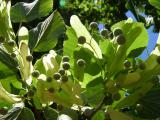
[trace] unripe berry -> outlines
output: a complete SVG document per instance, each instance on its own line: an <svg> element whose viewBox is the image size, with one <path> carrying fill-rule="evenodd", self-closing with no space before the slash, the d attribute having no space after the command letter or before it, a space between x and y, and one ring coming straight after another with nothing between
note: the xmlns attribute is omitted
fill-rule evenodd
<svg viewBox="0 0 160 120"><path fill-rule="evenodd" d="M89 25L91 29L98 29L98 26L97 22L91 22L90 25Z"/></svg>
<svg viewBox="0 0 160 120"><path fill-rule="evenodd" d="M146 67L145 63L141 62L140 64L139 62L139 68L142 70L144 70Z"/></svg>
<svg viewBox="0 0 160 120"><path fill-rule="evenodd" d="M112 95L109 93L105 96L104 101L105 105L111 105L113 102Z"/></svg>
<svg viewBox="0 0 160 120"><path fill-rule="evenodd" d="M84 36L80 36L78 39L78 43L80 44L84 44L86 42L86 38Z"/></svg>
<svg viewBox="0 0 160 120"><path fill-rule="evenodd" d="M102 29L100 33L103 37L108 37L108 34L110 32L106 29Z"/></svg>
<svg viewBox="0 0 160 120"><path fill-rule="evenodd" d="M123 34L123 32L121 28L116 28L113 30L113 34L115 37L119 35Z"/></svg>
<svg viewBox="0 0 160 120"><path fill-rule="evenodd" d="M85 111L83 113L86 118L90 118L90 117L92 114L93 110L91 109L87 109L89 108L85 109Z"/></svg>
<svg viewBox="0 0 160 120"><path fill-rule="evenodd" d="M36 70L32 72L32 76L36 78L38 78L40 74L38 70Z"/></svg>
<svg viewBox="0 0 160 120"><path fill-rule="evenodd" d="M9 46L13 47L15 45L15 41L13 40L9 40L8 43Z"/></svg>
<svg viewBox="0 0 160 120"><path fill-rule="evenodd" d="M69 56L63 56L62 61L65 62L69 62L70 59Z"/></svg>
<svg viewBox="0 0 160 120"><path fill-rule="evenodd" d="M120 100L121 98L121 97L120 93L116 93L112 95L112 99L116 101Z"/></svg>
<svg viewBox="0 0 160 120"><path fill-rule="evenodd" d="M120 34L122 35L118 35L116 38L117 43L120 45L121 45L125 44L126 40L124 36L125 35Z"/></svg>
<svg viewBox="0 0 160 120"><path fill-rule="evenodd" d="M157 63L160 64L160 56L158 56L157 59Z"/></svg>
<svg viewBox="0 0 160 120"><path fill-rule="evenodd" d="M11 57L14 58L16 57L16 54L15 53L11 53Z"/></svg>
<svg viewBox="0 0 160 120"><path fill-rule="evenodd" d="M0 39L0 43L3 43L5 41L4 37L1 36Z"/></svg>
<svg viewBox="0 0 160 120"><path fill-rule="evenodd" d="M31 55L27 55L26 58L27 61L29 62L33 61L33 56Z"/></svg>
<svg viewBox="0 0 160 120"><path fill-rule="evenodd" d="M84 67L86 63L83 59L78 59L77 61L77 65L80 67Z"/></svg>
<svg viewBox="0 0 160 120"><path fill-rule="evenodd" d="M59 73L54 73L53 77L55 80L59 80L61 76L61 74Z"/></svg>
<svg viewBox="0 0 160 120"><path fill-rule="evenodd" d="M29 97L33 97L34 95L34 90L29 90L27 94L28 96Z"/></svg>
<svg viewBox="0 0 160 120"><path fill-rule="evenodd" d="M68 81L68 76L67 75L63 75L61 78L61 81L65 83L66 82Z"/></svg>
<svg viewBox="0 0 160 120"><path fill-rule="evenodd" d="M124 67L126 68L130 68L131 66L131 62L127 60L124 62Z"/></svg>
<svg viewBox="0 0 160 120"><path fill-rule="evenodd" d="M63 75L65 74L65 70L63 69L59 69L58 73L59 72L62 76Z"/></svg>
<svg viewBox="0 0 160 120"><path fill-rule="evenodd" d="M68 62L64 62L62 65L63 69L66 70L70 69L70 64Z"/></svg>
<svg viewBox="0 0 160 120"><path fill-rule="evenodd" d="M48 77L46 78L47 82L52 82L52 77Z"/></svg>
<svg viewBox="0 0 160 120"><path fill-rule="evenodd" d="M51 87L49 89L48 87L48 91L51 93L54 93L55 89Z"/></svg>

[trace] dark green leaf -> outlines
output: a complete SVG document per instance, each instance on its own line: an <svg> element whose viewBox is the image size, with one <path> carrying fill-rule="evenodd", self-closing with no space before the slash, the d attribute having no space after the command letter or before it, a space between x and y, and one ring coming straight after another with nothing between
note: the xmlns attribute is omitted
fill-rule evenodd
<svg viewBox="0 0 160 120"><path fill-rule="evenodd" d="M11 9L11 20L14 22L28 22L33 20L37 18L40 18L46 16L52 11L53 1L54 0L36 0L31 3L20 2L14 5Z"/></svg>
<svg viewBox="0 0 160 120"><path fill-rule="evenodd" d="M95 113L91 120L105 120L105 116L104 112L99 110L100 111L96 112L96 115Z"/></svg>
<svg viewBox="0 0 160 120"><path fill-rule="evenodd" d="M31 51L35 50L33 51L41 52L48 51L56 46L58 39L59 36L65 32L65 25L63 20L60 14L56 11L52 13L45 21L38 24L36 28L34 28L29 31L29 47L31 50Z"/></svg>
<svg viewBox="0 0 160 120"><path fill-rule="evenodd" d="M47 109L44 109L43 115L44 114L46 120L57 120L58 116L58 112L55 110L49 107L45 108Z"/></svg>
<svg viewBox="0 0 160 120"><path fill-rule="evenodd" d="M78 120L78 115L76 111L68 108L63 108L65 109L61 111L60 114L64 114L67 115L73 119L71 120Z"/></svg>
<svg viewBox="0 0 160 120"><path fill-rule="evenodd" d="M148 0L151 5L160 10L160 1L158 0Z"/></svg>

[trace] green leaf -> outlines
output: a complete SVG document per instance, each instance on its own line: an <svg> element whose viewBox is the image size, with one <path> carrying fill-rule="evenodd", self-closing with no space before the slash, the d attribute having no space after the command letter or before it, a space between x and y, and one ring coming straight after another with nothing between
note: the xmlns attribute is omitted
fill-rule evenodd
<svg viewBox="0 0 160 120"><path fill-rule="evenodd" d="M45 117L46 120L57 120L58 116L58 112L55 110L49 107L45 108L43 113Z"/></svg>
<svg viewBox="0 0 160 120"><path fill-rule="evenodd" d="M66 33L68 38L65 42L64 40L63 49L63 54L66 55L70 56L71 57L72 56L75 49L78 45L78 40L76 39L78 39L74 30L72 29L74 28L68 27L67 26L67 30Z"/></svg>
<svg viewBox="0 0 160 120"><path fill-rule="evenodd" d="M52 11L53 1L54 0L36 0L31 3L21 2L19 2L13 6L12 5L11 12L11 20L14 22L28 22L33 20L37 18L40 18L46 16Z"/></svg>
<svg viewBox="0 0 160 120"><path fill-rule="evenodd" d="M132 94L123 99L118 103L117 104L115 107L115 108L119 109L131 106L135 105L138 100L149 91L150 91L153 86L153 83L147 82L149 83L144 84L141 88L137 90Z"/></svg>
<svg viewBox="0 0 160 120"><path fill-rule="evenodd" d="M94 114L91 120L105 120L105 115L103 111L100 110L95 113L97 114Z"/></svg>
<svg viewBox="0 0 160 120"><path fill-rule="evenodd" d="M102 78L99 77L97 78L92 81L91 80L91 84L90 82L88 86L87 86L85 91L83 92L82 93L83 98L86 102L88 104L92 106L95 106L101 102L104 97L104 86L102 82L100 84L100 82Z"/></svg>
<svg viewBox="0 0 160 120"><path fill-rule="evenodd" d="M158 0L148 0L151 5L160 10L160 1Z"/></svg>
<svg viewBox="0 0 160 120"><path fill-rule="evenodd" d="M156 88L154 88L150 91L137 102L141 105L141 106L140 110L138 112L139 116L143 118L148 118L153 119L159 117L160 117L160 110L159 112L160 106L160 90L159 86Z"/></svg>
<svg viewBox="0 0 160 120"><path fill-rule="evenodd" d="M46 20L42 22L37 25L38 26L34 28L29 31L29 46L31 50L31 51L42 52L48 51L56 46L59 36L65 32L65 25L63 20L60 14L56 11L54 11L49 17L45 19Z"/></svg>
<svg viewBox="0 0 160 120"><path fill-rule="evenodd" d="M15 71L19 70L17 68L18 64L16 60L11 57L10 55L0 48L0 61L3 63L9 68L14 71Z"/></svg>
<svg viewBox="0 0 160 120"><path fill-rule="evenodd" d="M65 108L59 113L62 114L67 115L73 119L71 120L78 120L78 116L77 111L67 108Z"/></svg>
<svg viewBox="0 0 160 120"><path fill-rule="evenodd" d="M2 120L35 120L34 115L30 109L25 107L23 108L14 108L10 110L7 114L1 117L0 118Z"/></svg>
<svg viewBox="0 0 160 120"><path fill-rule="evenodd" d="M135 120L133 119L129 116L124 113L117 111L110 110L108 111L112 120Z"/></svg>
<svg viewBox="0 0 160 120"><path fill-rule="evenodd" d="M87 48L94 53L94 56L99 59L102 59L102 55L101 50L98 45L97 43L90 34L86 28L81 22L78 17L79 16L73 15L72 14L70 21L71 27L73 28L76 33L77 37L84 36L86 39L86 43L82 46L86 48Z"/></svg>

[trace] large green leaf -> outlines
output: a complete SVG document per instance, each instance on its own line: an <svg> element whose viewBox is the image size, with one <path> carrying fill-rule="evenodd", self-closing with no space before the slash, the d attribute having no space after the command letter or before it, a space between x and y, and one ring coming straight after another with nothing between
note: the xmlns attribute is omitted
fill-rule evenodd
<svg viewBox="0 0 160 120"><path fill-rule="evenodd" d="M141 105L139 106L141 106L138 111L139 116L143 118L151 118L149 119L153 118L151 119L155 118L160 117L160 110L159 112L160 106L160 88L155 88L157 89L154 89L149 92L137 102Z"/></svg>
<svg viewBox="0 0 160 120"><path fill-rule="evenodd" d="M55 110L49 107L45 108L43 113L45 117L46 120L57 120L58 116L58 112Z"/></svg>
<svg viewBox="0 0 160 120"><path fill-rule="evenodd" d="M2 120L35 120L34 115L30 109L25 107L23 108L14 108L10 110L7 114L1 117L0 118Z"/></svg>
<svg viewBox="0 0 160 120"><path fill-rule="evenodd" d="M64 40L63 49L63 54L65 55L72 56L74 51L78 44L78 40L76 39L78 39L74 30L72 29L74 28L68 27L67 26L67 30L66 33L68 38L65 42Z"/></svg>
<svg viewBox="0 0 160 120"><path fill-rule="evenodd" d="M34 20L34 19L43 17L48 15L52 10L53 4L53 0L36 0L31 3L21 2L19 2L12 7L11 10L11 20L14 22L28 22Z"/></svg>
<svg viewBox="0 0 160 120"><path fill-rule="evenodd" d="M86 38L86 42L83 46L86 48L87 48L93 52L95 57L101 59L102 59L102 54L101 50L98 45L96 41L94 39L90 34L86 28L81 22L78 17L79 16L73 15L72 14L70 21L71 27L73 28L76 33L77 37L84 36Z"/></svg>
<svg viewBox="0 0 160 120"><path fill-rule="evenodd" d="M103 111L100 110L96 112L91 119L92 120L105 120L105 115Z"/></svg>
<svg viewBox="0 0 160 120"><path fill-rule="evenodd" d="M160 10L160 1L158 0L148 0L151 5Z"/></svg>
<svg viewBox="0 0 160 120"><path fill-rule="evenodd" d="M59 36L65 32L65 25L63 20L60 14L56 11L54 11L49 17L45 19L46 20L42 22L37 25L38 26L34 28L29 31L29 46L32 52L34 49L34 51L41 52L48 51L56 46Z"/></svg>

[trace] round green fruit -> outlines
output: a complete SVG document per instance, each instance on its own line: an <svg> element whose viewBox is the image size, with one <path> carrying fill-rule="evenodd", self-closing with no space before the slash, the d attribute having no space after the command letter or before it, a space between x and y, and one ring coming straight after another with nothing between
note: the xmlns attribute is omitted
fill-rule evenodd
<svg viewBox="0 0 160 120"><path fill-rule="evenodd" d="M33 56L31 55L27 55L26 58L27 61L29 62L33 61Z"/></svg>
<svg viewBox="0 0 160 120"><path fill-rule="evenodd" d="M123 32L121 28L115 28L113 31L113 35L116 37L119 35L123 34Z"/></svg>
<svg viewBox="0 0 160 120"><path fill-rule="evenodd" d="M121 97L120 93L116 93L112 95L112 99L116 101L120 100L121 98Z"/></svg>
<svg viewBox="0 0 160 120"><path fill-rule="evenodd" d="M70 59L69 56L63 56L62 59L63 62L69 62Z"/></svg>
<svg viewBox="0 0 160 120"><path fill-rule="evenodd" d="M89 26L90 26L91 29L96 29L94 30L98 29L98 23L96 22L91 22Z"/></svg>
<svg viewBox="0 0 160 120"><path fill-rule="evenodd" d="M145 70L146 66L145 63L141 62L140 64L139 62L139 67L141 70Z"/></svg>
<svg viewBox="0 0 160 120"><path fill-rule="evenodd" d="M3 43L5 41L4 37L0 36L0 43Z"/></svg>
<svg viewBox="0 0 160 120"><path fill-rule="evenodd" d="M46 78L47 82L52 82L52 77L48 77Z"/></svg>
<svg viewBox="0 0 160 120"><path fill-rule="evenodd" d="M124 62L124 67L126 68L130 68L131 66L131 62L127 60Z"/></svg>
<svg viewBox="0 0 160 120"><path fill-rule="evenodd" d="M157 59L157 63L160 64L160 56L158 56Z"/></svg>
<svg viewBox="0 0 160 120"><path fill-rule="evenodd" d="M93 110L91 109L87 109L89 108L85 109L85 111L83 113L86 118L90 118L91 114L92 116Z"/></svg>
<svg viewBox="0 0 160 120"><path fill-rule="evenodd" d="M118 35L116 38L117 43L120 45L124 45L126 41L125 37L123 36L125 35L120 34L122 35Z"/></svg>
<svg viewBox="0 0 160 120"><path fill-rule="evenodd" d="M35 70L32 72L32 76L36 78L38 78L40 74L41 73L37 70Z"/></svg>
<svg viewBox="0 0 160 120"><path fill-rule="evenodd" d="M49 89L48 87L48 91L51 93L54 93L55 89L51 87Z"/></svg>
<svg viewBox="0 0 160 120"><path fill-rule="evenodd" d="M10 54L12 58L15 58L16 56L16 54L14 53L12 53Z"/></svg>
<svg viewBox="0 0 160 120"><path fill-rule="evenodd" d="M59 72L62 76L63 75L65 74L65 70L63 69L59 69L58 73Z"/></svg>
<svg viewBox="0 0 160 120"><path fill-rule="evenodd" d="M66 70L70 69L70 64L68 62L64 62L62 65L63 69Z"/></svg>
<svg viewBox="0 0 160 120"><path fill-rule="evenodd" d="M13 47L15 45L15 41L13 40L9 40L8 43L9 46Z"/></svg>
<svg viewBox="0 0 160 120"><path fill-rule="evenodd" d="M80 67L84 67L86 63L83 59L78 59L77 61L77 65Z"/></svg>
<svg viewBox="0 0 160 120"><path fill-rule="evenodd" d="M78 39L78 43L81 44L87 43L86 42L86 38L84 36L80 36Z"/></svg>
<svg viewBox="0 0 160 120"><path fill-rule="evenodd" d="M61 78L61 81L65 83L66 82L68 81L68 76L67 75L63 75Z"/></svg>
<svg viewBox="0 0 160 120"><path fill-rule="evenodd" d="M59 80L61 76L61 74L59 73L54 73L53 77L55 80Z"/></svg>
<svg viewBox="0 0 160 120"><path fill-rule="evenodd" d="M102 29L100 33L103 37L108 37L108 34L110 32L106 29Z"/></svg>
<svg viewBox="0 0 160 120"><path fill-rule="evenodd" d="M34 90L29 90L27 94L28 96L29 97L33 97L34 95Z"/></svg>

